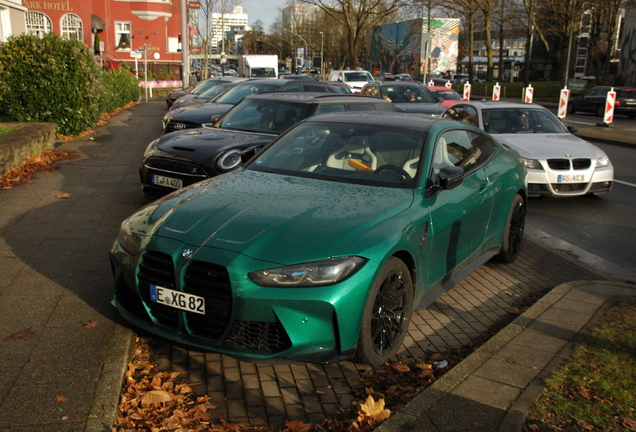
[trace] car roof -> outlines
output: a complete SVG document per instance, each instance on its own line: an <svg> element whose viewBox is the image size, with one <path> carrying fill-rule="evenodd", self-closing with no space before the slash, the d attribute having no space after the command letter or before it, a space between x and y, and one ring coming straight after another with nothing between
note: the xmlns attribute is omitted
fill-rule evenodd
<svg viewBox="0 0 636 432"><path fill-rule="evenodd" d="M372 83L370 83L366 85L373 84L374 84L382 86L406 86L410 87L417 86L423 86L423 85L417 82L413 81L375 81Z"/></svg>
<svg viewBox="0 0 636 432"><path fill-rule="evenodd" d="M454 120L450 120L437 117L427 116L420 114L411 114L399 112L371 111L348 111L346 112L330 113L308 118L303 122L352 123L391 127L398 127L425 132L429 130L432 126L441 123L446 123L450 126L456 126L461 123ZM469 125L463 124L461 125L470 127Z"/></svg>
<svg viewBox="0 0 636 432"><path fill-rule="evenodd" d="M473 106L480 109L501 108L526 108L541 109L546 110L546 108L540 105L532 103L502 102L504 101L461 101L451 107L452 108L456 108L463 105Z"/></svg>
<svg viewBox="0 0 636 432"><path fill-rule="evenodd" d="M327 103L332 102L355 103L371 103L392 104L388 101L374 96L332 93L314 92L275 92L266 92L256 93L248 96L244 99L255 99L274 100L287 101L310 102L318 102Z"/></svg>

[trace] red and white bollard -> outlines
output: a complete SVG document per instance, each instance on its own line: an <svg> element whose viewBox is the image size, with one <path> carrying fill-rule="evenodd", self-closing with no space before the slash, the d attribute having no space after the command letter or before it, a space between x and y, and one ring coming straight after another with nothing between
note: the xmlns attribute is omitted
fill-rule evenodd
<svg viewBox="0 0 636 432"><path fill-rule="evenodd" d="M434 86L434 82L432 80L430 81L429 81L427 86L429 87L433 87Z"/></svg>
<svg viewBox="0 0 636 432"><path fill-rule="evenodd" d="M567 114L567 111L569 96L570 91L566 88L568 87L566 85L561 91L559 105L557 115L560 118L565 118Z"/></svg>
<svg viewBox="0 0 636 432"><path fill-rule="evenodd" d="M463 96L463 100L466 101L470 101L471 85L470 83L465 83L464 87Z"/></svg>
<svg viewBox="0 0 636 432"><path fill-rule="evenodd" d="M529 84L525 91L525 95L524 102L527 103L532 103L533 99L533 90L534 90L531 85L532 84Z"/></svg>
<svg viewBox="0 0 636 432"><path fill-rule="evenodd" d="M450 81L448 81L445 83L445 87L451 89L452 87L452 85Z"/></svg>
<svg viewBox="0 0 636 432"><path fill-rule="evenodd" d="M501 87L498 82L497 82L495 86L493 87L493 91L492 100L495 101L499 101L500 99L500 93Z"/></svg>
<svg viewBox="0 0 636 432"><path fill-rule="evenodd" d="M616 98L616 93L613 87L607 94L605 108L604 123L609 124L613 122L614 109Z"/></svg>

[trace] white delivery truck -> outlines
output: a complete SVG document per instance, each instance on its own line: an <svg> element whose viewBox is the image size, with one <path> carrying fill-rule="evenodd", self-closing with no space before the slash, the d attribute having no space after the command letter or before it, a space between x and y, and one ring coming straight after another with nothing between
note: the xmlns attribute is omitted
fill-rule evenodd
<svg viewBox="0 0 636 432"><path fill-rule="evenodd" d="M272 78L274 79L278 77L278 55L241 55L238 60L239 62L239 76L247 78Z"/></svg>

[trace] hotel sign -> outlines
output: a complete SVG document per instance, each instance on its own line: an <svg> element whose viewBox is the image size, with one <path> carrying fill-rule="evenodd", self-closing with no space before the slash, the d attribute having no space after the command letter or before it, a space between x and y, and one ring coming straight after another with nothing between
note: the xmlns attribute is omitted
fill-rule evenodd
<svg viewBox="0 0 636 432"><path fill-rule="evenodd" d="M47 10L72 11L73 11L70 1L65 1L24 1L23 3L28 9Z"/></svg>

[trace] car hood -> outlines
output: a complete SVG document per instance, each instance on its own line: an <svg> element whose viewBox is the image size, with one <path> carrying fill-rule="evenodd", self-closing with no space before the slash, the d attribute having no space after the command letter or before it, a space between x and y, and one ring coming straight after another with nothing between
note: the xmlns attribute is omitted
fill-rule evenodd
<svg viewBox="0 0 636 432"><path fill-rule="evenodd" d="M149 219L141 224L145 227L156 224L153 235L173 239L194 247L210 247L233 251L257 259L283 265L327 258L338 254L341 249L365 233L408 208L412 204L414 191L410 189L381 188L251 171L242 169L192 186L170 195L156 203L154 211L150 212L146 209L139 212Z"/></svg>
<svg viewBox="0 0 636 432"><path fill-rule="evenodd" d="M195 105L175 109L164 116L164 119L172 118L174 120L185 120L200 123L210 123L211 116L220 117L231 108L234 106L232 104L212 103L205 103L207 104Z"/></svg>
<svg viewBox="0 0 636 432"><path fill-rule="evenodd" d="M575 158L585 158L596 159L602 157L604 154L599 148L569 133L544 134L540 133L520 134L496 134L492 136L503 144L507 145L515 150L523 157L534 159Z"/></svg>
<svg viewBox="0 0 636 432"><path fill-rule="evenodd" d="M404 103L393 103L393 104L397 112L412 113L417 113L433 115L440 115L447 109L439 103L410 102Z"/></svg>
<svg viewBox="0 0 636 432"><path fill-rule="evenodd" d="M166 153L190 160L206 167L212 167L214 162L221 152L231 148L246 149L253 146L262 146L272 141L278 135L245 132L220 129L190 129L170 133L165 135L155 144L155 148L149 153L148 157L158 156L167 157Z"/></svg>

